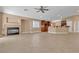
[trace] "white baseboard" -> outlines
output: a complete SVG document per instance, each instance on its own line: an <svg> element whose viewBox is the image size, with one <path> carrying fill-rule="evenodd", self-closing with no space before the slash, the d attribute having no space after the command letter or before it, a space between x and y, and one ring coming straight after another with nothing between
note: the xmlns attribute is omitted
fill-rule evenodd
<svg viewBox="0 0 79 59"><path fill-rule="evenodd" d="M21 32L24 33L41 33L37 31L35 32Z"/></svg>
<svg viewBox="0 0 79 59"><path fill-rule="evenodd" d="M68 34L70 32L49 32L47 33L58 34Z"/></svg>
<svg viewBox="0 0 79 59"><path fill-rule="evenodd" d="M72 34L76 33L79 33L79 32L68 32L70 33L74 33Z"/></svg>

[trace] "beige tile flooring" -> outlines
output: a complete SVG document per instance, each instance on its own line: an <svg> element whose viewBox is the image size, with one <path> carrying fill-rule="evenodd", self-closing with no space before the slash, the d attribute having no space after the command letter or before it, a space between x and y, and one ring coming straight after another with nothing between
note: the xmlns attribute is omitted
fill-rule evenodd
<svg viewBox="0 0 79 59"><path fill-rule="evenodd" d="M42 52L47 53L61 53L68 52L66 53L70 52L69 53L75 52L79 52L79 34L78 33L74 34L69 34L71 33L67 34L59 34L45 33L27 33L29 34L25 34L17 35L7 36L0 38L0 52L3 53L1 52L5 53L3 52L10 53L27 53L25 52L33 53L37 53L39 52L44 53Z"/></svg>

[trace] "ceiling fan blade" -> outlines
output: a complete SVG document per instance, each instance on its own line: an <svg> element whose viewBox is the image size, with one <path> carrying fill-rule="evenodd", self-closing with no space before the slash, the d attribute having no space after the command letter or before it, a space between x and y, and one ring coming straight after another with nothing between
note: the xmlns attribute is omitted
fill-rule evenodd
<svg viewBox="0 0 79 59"><path fill-rule="evenodd" d="M43 7L45 6L40 6L40 8L33 8L37 10L36 12L39 12L46 13L44 12L50 10L45 8L48 6Z"/></svg>
<svg viewBox="0 0 79 59"><path fill-rule="evenodd" d="M39 10L38 8L34 8L34 9Z"/></svg>
<svg viewBox="0 0 79 59"><path fill-rule="evenodd" d="M45 13L44 10L41 10L42 13Z"/></svg>
<svg viewBox="0 0 79 59"><path fill-rule="evenodd" d="M49 9L44 9L45 11L49 11Z"/></svg>
<svg viewBox="0 0 79 59"><path fill-rule="evenodd" d="M24 9L24 11L28 11L28 9Z"/></svg>
<svg viewBox="0 0 79 59"><path fill-rule="evenodd" d="M41 6L40 5L41 9L45 8L42 6Z"/></svg>
<svg viewBox="0 0 79 59"><path fill-rule="evenodd" d="M49 7L47 6L40 6L42 8L44 8L42 9Z"/></svg>
<svg viewBox="0 0 79 59"><path fill-rule="evenodd" d="M39 12L41 11L37 11L35 12Z"/></svg>

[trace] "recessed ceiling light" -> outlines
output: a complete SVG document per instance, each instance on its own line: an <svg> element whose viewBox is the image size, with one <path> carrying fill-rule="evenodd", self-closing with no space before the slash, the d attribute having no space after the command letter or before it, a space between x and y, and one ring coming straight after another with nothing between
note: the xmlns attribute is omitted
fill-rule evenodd
<svg viewBox="0 0 79 59"><path fill-rule="evenodd" d="M24 9L24 11L28 11L28 9Z"/></svg>

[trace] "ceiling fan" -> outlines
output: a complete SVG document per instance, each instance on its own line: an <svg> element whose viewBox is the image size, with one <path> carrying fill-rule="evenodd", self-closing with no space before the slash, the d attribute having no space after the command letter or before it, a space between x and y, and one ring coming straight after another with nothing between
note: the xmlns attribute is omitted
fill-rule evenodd
<svg viewBox="0 0 79 59"><path fill-rule="evenodd" d="M45 11L49 11L49 9L48 9L44 6L40 6L40 8L34 8L38 11L35 12L40 12L45 13Z"/></svg>

